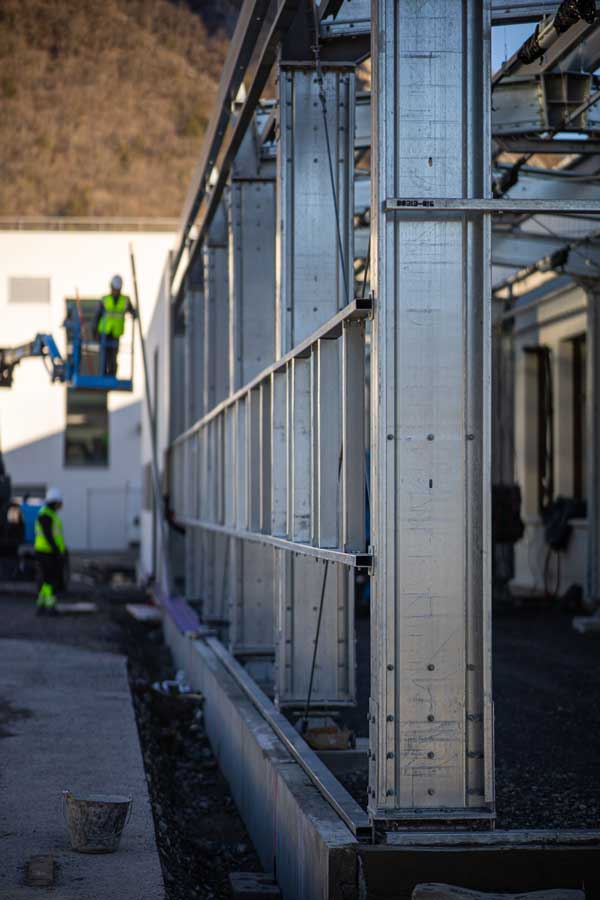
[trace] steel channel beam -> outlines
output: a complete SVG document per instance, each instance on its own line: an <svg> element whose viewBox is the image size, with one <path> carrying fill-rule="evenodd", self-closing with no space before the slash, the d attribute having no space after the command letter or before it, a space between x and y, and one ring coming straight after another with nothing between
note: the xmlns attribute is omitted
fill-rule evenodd
<svg viewBox="0 0 600 900"><path fill-rule="evenodd" d="M223 208L219 217L214 223L203 249L205 298L204 319L204 409L205 413L229 395L229 302L228 279L228 249L225 216Z"/></svg>
<svg viewBox="0 0 600 900"><path fill-rule="evenodd" d="M600 154L600 141L594 137L587 140L551 139L538 138L527 135L508 135L494 135L501 150L508 153L529 154L548 154L569 155L573 154L578 155L595 156Z"/></svg>
<svg viewBox="0 0 600 900"><path fill-rule="evenodd" d="M353 274L353 207L355 75L353 69L324 68L323 87L326 99L327 124L340 223L343 263L340 252L323 114L319 94L319 85L313 68L304 69L282 65L279 69L280 101L280 137L277 162L278 186L276 281L278 285L276 335L277 356L283 356L350 301L345 286L351 290Z"/></svg>
<svg viewBox="0 0 600 900"><path fill-rule="evenodd" d="M600 279L583 281L587 296L587 312L586 353L587 357L586 388L586 418L588 455L586 492L588 516L587 570L586 585L586 598L590 606L600 604L600 410Z"/></svg>
<svg viewBox="0 0 600 900"><path fill-rule="evenodd" d="M275 359L275 181L253 178L233 178L231 186L229 213L229 280L230 302L230 346L229 351L231 392L238 390Z"/></svg>
<svg viewBox="0 0 600 900"><path fill-rule="evenodd" d="M342 343L342 545L346 551L363 551L365 547L365 495L366 491L365 434L365 326L362 320L348 320L343 324Z"/></svg>
<svg viewBox="0 0 600 900"><path fill-rule="evenodd" d="M210 533L228 535L246 541L251 541L271 545L277 548L299 556L306 556L341 564L353 568L370 568L374 562L370 553L351 553L331 548L322 548L281 538L274 535L248 531L240 528L219 524L209 520L181 518L177 520L184 526L201 529Z"/></svg>
<svg viewBox="0 0 600 900"><path fill-rule="evenodd" d="M416 823L431 830L452 819L457 825L488 823L493 816L493 726L491 697L490 496L490 217L478 215L494 208L487 198L491 142L489 111L489 4L468 0L450 9L443 0L373 0L373 232L371 274L375 300L372 340L371 448L372 460L372 540L375 556L372 583L369 811L376 822L391 828ZM456 211L478 213L456 218Z"/></svg>
<svg viewBox="0 0 600 900"><path fill-rule="evenodd" d="M480 198L474 199L408 197L387 199L383 201L383 213L421 216L422 212L464 213L474 215L489 213L499 215L575 214L582 215L600 213L600 201L580 199L576 200L526 199L490 199Z"/></svg>
<svg viewBox="0 0 600 900"><path fill-rule="evenodd" d="M589 24L581 20L562 34L558 36L554 43L546 49L543 57L529 64L525 64L518 59L518 50L492 77L492 90L505 76L534 76L551 71L563 61L570 60L575 50L585 53L585 42L591 38L596 38L599 32L598 24ZM576 66L578 71L584 67L578 58Z"/></svg>
<svg viewBox="0 0 600 900"><path fill-rule="evenodd" d="M313 436L314 470L313 489L315 493L313 508L313 520L315 524L314 542L318 547L340 547L339 520L340 489L341 415L340 350L338 341L324 339L319 341L313 351L316 378L312 394L316 400L314 420L317 433Z"/></svg>
<svg viewBox="0 0 600 900"><path fill-rule="evenodd" d="M508 2L504 0L491 0L491 6L492 26L519 24L530 22L536 23L545 16L551 16L556 13L560 0L545 0L545 2L532 2L532 0L512 0Z"/></svg>
<svg viewBox="0 0 600 900"><path fill-rule="evenodd" d="M278 712L271 702L240 664L235 661L218 640L208 637L205 641L282 742L291 755L299 764L323 796L358 839L371 840L372 829L367 815L303 739L282 713Z"/></svg>

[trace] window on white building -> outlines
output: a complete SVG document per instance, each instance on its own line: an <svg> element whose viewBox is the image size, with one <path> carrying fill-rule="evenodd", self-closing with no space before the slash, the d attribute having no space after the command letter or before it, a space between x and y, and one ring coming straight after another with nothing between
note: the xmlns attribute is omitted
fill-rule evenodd
<svg viewBox="0 0 600 900"><path fill-rule="evenodd" d="M47 277L8 277L8 303L39 303L48 304L50 301L50 279Z"/></svg>
<svg viewBox="0 0 600 900"><path fill-rule="evenodd" d="M65 467L103 467L109 465L109 422L106 391L67 388L66 396Z"/></svg>

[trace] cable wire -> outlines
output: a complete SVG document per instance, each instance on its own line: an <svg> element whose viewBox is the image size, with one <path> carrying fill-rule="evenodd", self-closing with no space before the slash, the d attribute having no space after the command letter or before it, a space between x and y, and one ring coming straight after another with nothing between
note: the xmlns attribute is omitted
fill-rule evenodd
<svg viewBox="0 0 600 900"><path fill-rule="evenodd" d="M329 560L325 560L325 566L324 575L322 583L319 609L318 613L317 626L314 644L312 661L309 681L309 685L301 731L305 733L308 722L308 716L313 687L314 676L319 639L321 626L326 584L329 564Z"/></svg>

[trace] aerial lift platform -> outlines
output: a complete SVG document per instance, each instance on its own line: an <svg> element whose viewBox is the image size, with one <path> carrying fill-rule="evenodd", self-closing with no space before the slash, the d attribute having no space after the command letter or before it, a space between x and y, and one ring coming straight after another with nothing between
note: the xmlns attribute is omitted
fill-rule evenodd
<svg viewBox="0 0 600 900"><path fill-rule="evenodd" d="M52 382L59 382L76 389L131 392L133 388L132 372L133 358L131 362L130 378L120 378L115 375L105 374L107 349L117 343L103 334L99 339L91 340L86 337L81 313L73 314L73 309L64 324L67 334L67 350L66 358L62 357L52 334L38 333L33 340L19 346L10 348L0 348L0 388L11 388L15 369L23 359L34 357L41 358L47 370Z"/></svg>

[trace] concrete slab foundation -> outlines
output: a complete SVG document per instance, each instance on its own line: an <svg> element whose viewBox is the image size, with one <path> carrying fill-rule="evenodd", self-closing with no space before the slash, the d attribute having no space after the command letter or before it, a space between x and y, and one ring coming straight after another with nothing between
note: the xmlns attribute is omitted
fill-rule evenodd
<svg viewBox="0 0 600 900"><path fill-rule="evenodd" d="M0 896L3 900L40 897L40 888L25 886L25 868L34 856L51 856L56 864L54 893L62 900L164 900L164 888L133 708L128 685L125 658L119 655L25 640L1 640L0 645L0 805L2 811L1 838ZM117 854L88 855L72 852L62 810L62 790L132 795L135 804Z"/></svg>

